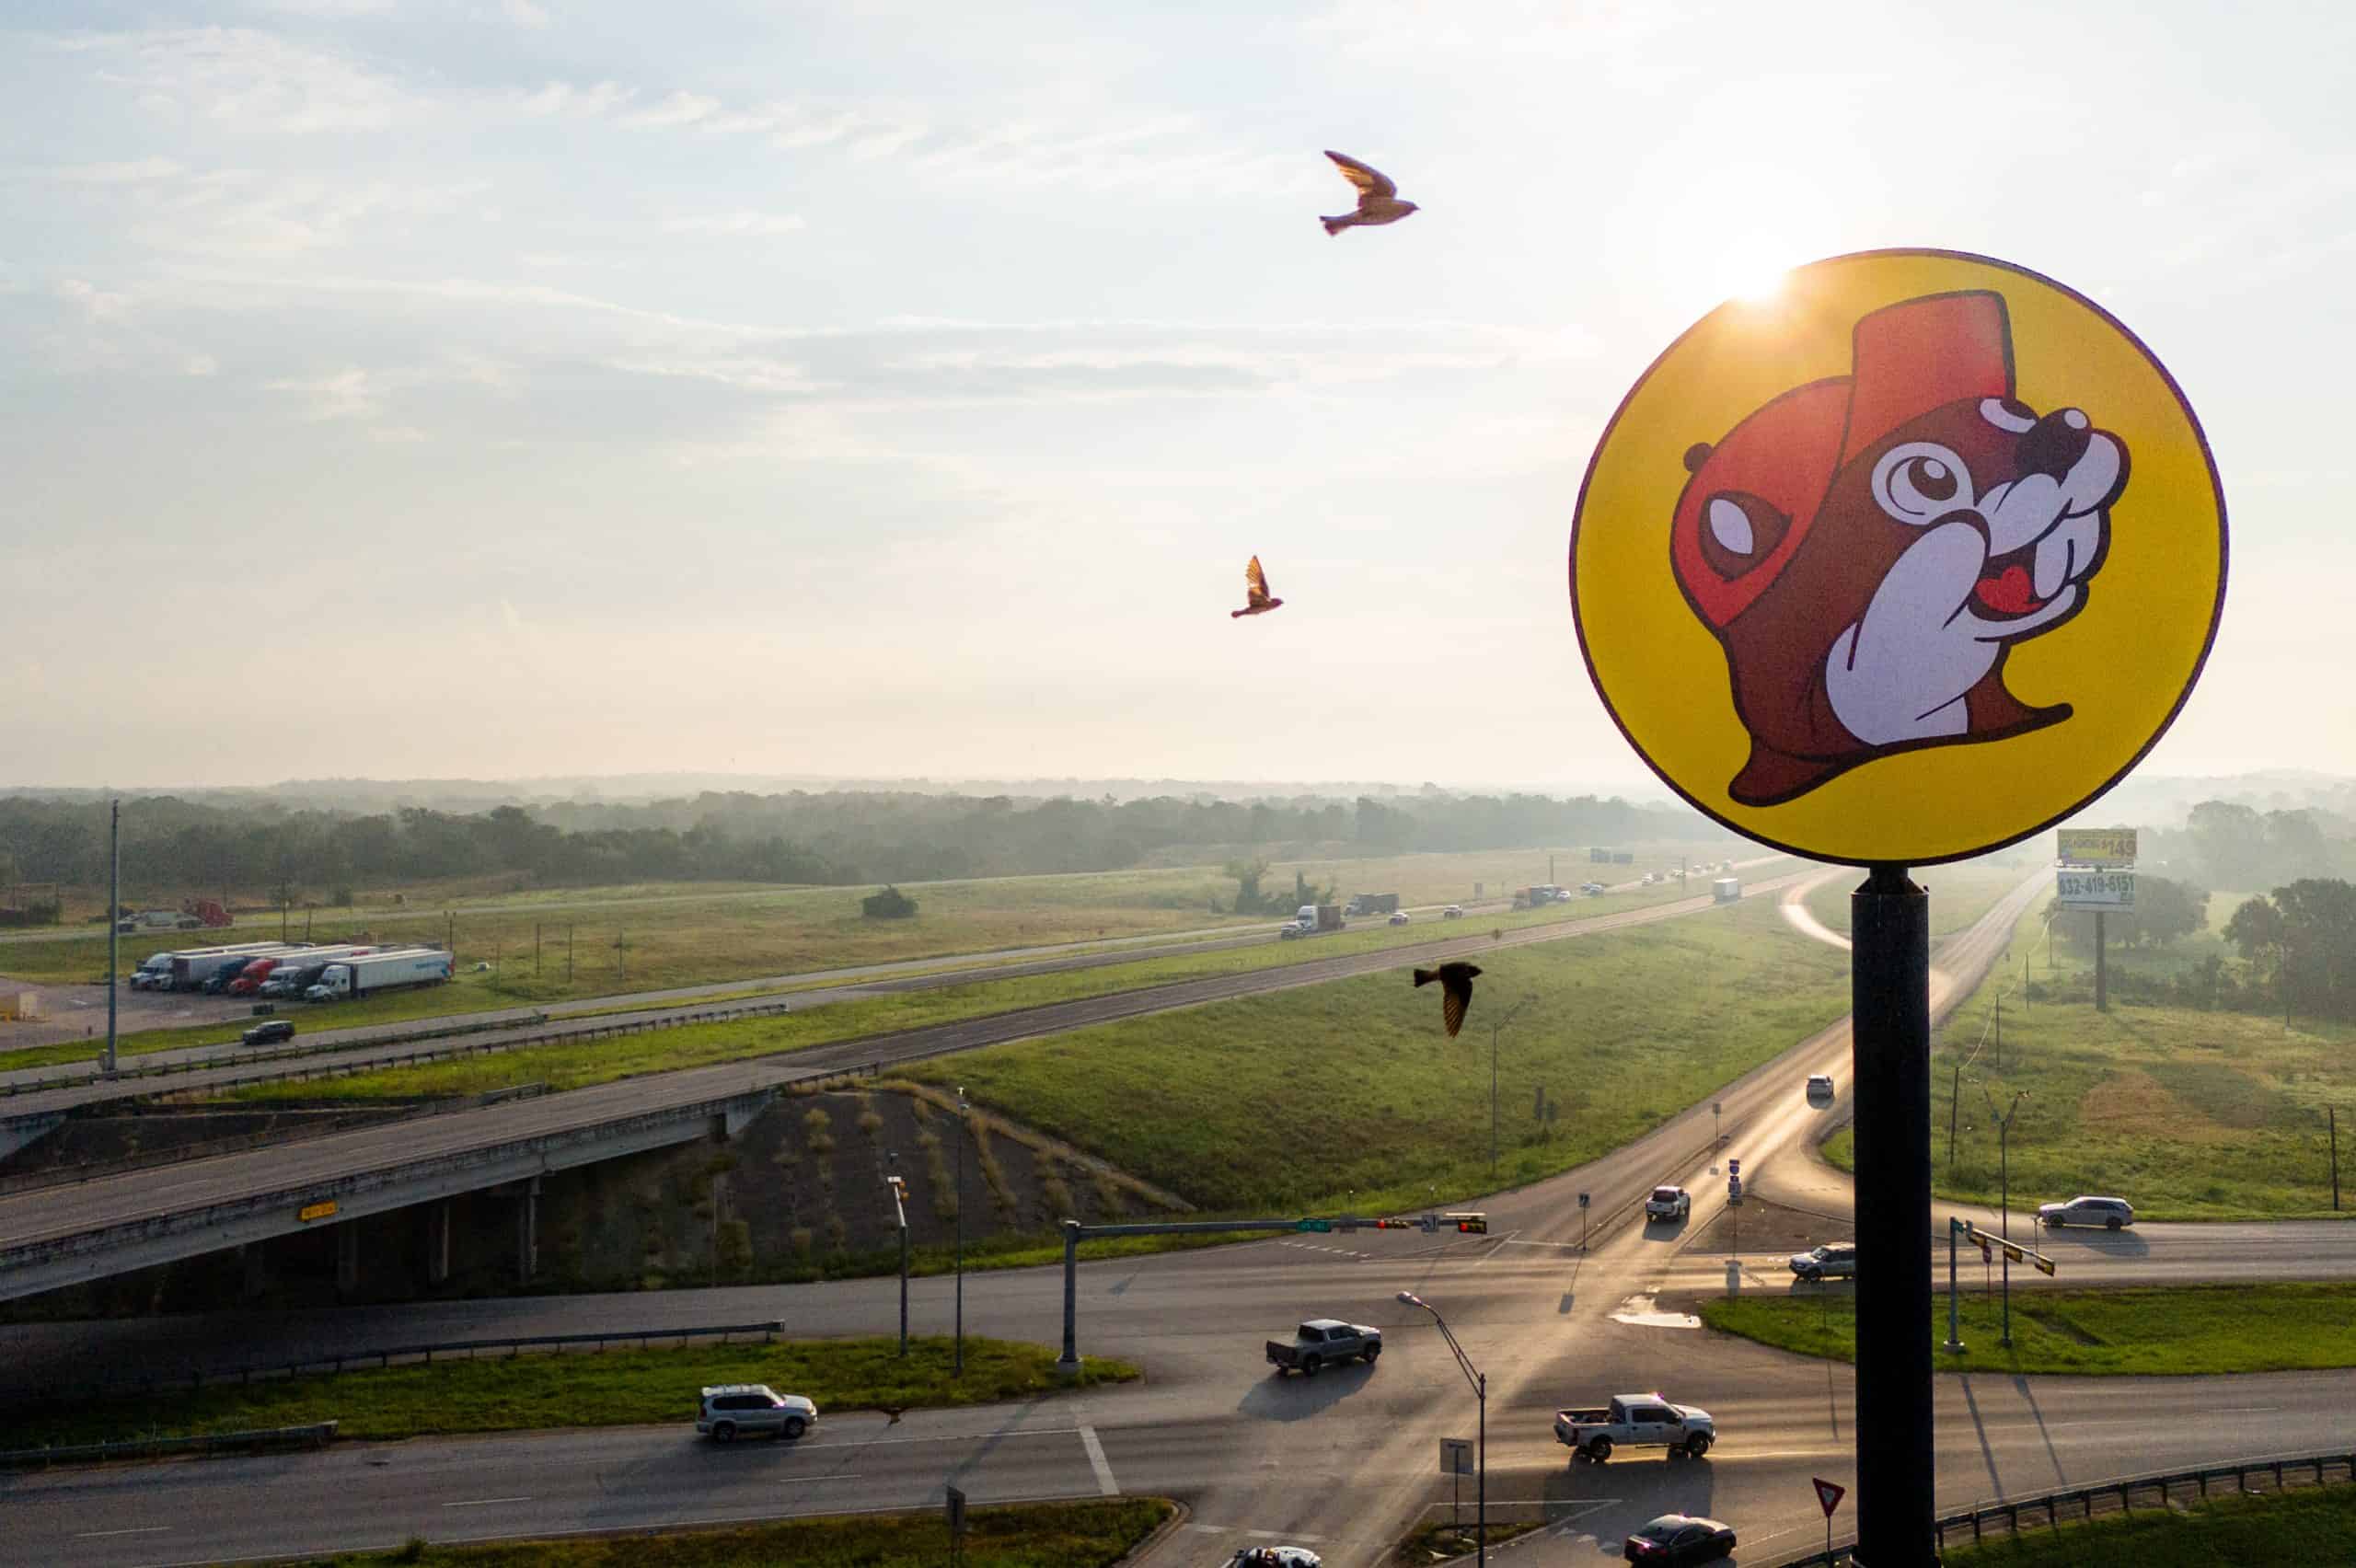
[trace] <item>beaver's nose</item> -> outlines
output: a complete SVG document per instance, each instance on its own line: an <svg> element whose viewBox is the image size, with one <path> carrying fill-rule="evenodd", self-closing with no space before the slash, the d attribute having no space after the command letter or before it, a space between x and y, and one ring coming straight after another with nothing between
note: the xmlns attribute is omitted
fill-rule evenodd
<svg viewBox="0 0 2356 1568"><path fill-rule="evenodd" d="M2067 407L2044 415L2021 439L2016 456L2022 475L2042 474L2058 480L2064 478L2087 449L2091 437L2091 422L2081 409Z"/></svg>

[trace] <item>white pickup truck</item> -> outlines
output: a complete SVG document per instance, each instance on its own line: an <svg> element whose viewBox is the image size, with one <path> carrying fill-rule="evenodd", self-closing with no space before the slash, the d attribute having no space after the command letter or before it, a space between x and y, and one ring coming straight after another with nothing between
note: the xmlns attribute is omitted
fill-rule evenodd
<svg viewBox="0 0 2356 1568"><path fill-rule="evenodd" d="M1669 1403L1657 1393L1612 1396L1607 1407L1559 1410L1554 1425L1557 1440L1572 1448L1574 1459L1583 1458L1599 1464L1607 1460L1616 1447L1667 1448L1669 1457L1703 1458L1715 1442L1715 1421L1705 1410Z"/></svg>

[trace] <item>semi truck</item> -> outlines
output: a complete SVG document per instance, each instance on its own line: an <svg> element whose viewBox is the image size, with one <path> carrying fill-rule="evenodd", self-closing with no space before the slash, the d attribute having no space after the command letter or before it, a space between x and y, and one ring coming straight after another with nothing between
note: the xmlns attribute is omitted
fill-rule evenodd
<svg viewBox="0 0 2356 1568"><path fill-rule="evenodd" d="M1393 894L1361 894L1353 897L1343 911L1345 916L1361 916L1388 915L1397 912L1400 906L1400 895Z"/></svg>
<svg viewBox="0 0 2356 1568"><path fill-rule="evenodd" d="M1717 903L1736 903L1740 898L1740 885L1738 878L1728 876L1715 879L1713 883L1714 900Z"/></svg>
<svg viewBox="0 0 2356 1568"><path fill-rule="evenodd" d="M328 963L346 958L364 956L379 951L371 945L340 945L308 949L282 958L255 989L258 995L268 997L300 997L308 986L319 980Z"/></svg>
<svg viewBox="0 0 2356 1568"><path fill-rule="evenodd" d="M302 993L308 1001L318 1002L355 999L379 992L447 982L452 974L452 955L441 951L412 949L349 958L329 963L318 980Z"/></svg>
<svg viewBox="0 0 2356 1568"><path fill-rule="evenodd" d="M240 966L258 957L293 951L293 944L271 941L180 951L156 955L147 962L158 971L152 988L177 991L198 989L218 971L232 965Z"/></svg>
<svg viewBox="0 0 2356 1568"><path fill-rule="evenodd" d="M1334 905L1305 905L1299 907L1294 920L1278 928L1280 939L1287 940L1340 930L1345 924L1341 907Z"/></svg>

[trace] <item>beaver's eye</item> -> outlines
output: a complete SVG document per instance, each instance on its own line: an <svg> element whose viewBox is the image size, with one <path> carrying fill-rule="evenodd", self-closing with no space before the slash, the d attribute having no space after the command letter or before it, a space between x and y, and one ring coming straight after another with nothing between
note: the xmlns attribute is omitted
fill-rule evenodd
<svg viewBox="0 0 2356 1568"><path fill-rule="evenodd" d="M1975 498L1968 468L1954 452L1934 443L1917 442L1901 444L1881 456L1871 478L1874 500L1890 517L1911 525L1923 525L1956 510L1971 508Z"/></svg>

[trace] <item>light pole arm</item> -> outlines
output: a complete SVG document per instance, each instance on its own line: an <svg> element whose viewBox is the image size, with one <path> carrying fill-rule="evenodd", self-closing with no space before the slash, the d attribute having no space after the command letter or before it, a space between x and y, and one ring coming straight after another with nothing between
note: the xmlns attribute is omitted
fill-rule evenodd
<svg viewBox="0 0 2356 1568"><path fill-rule="evenodd" d="M1476 1393L1484 1393L1484 1381L1439 1313L1435 1309L1426 1307L1467 1379Z"/></svg>

